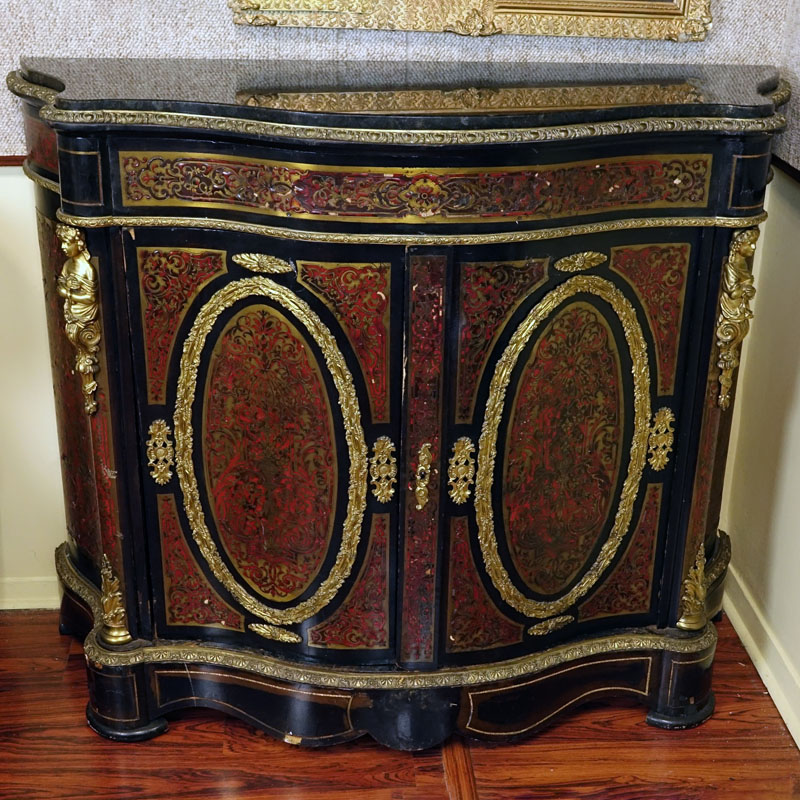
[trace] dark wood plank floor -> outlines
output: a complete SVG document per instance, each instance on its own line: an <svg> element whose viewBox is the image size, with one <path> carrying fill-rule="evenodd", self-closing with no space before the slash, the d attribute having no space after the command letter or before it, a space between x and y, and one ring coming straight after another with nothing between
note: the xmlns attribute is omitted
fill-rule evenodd
<svg viewBox="0 0 800 800"><path fill-rule="evenodd" d="M527 741L510 746L454 740L444 747L418 754L392 752L366 739L334 748L310 751L277 742L238 721L207 711L191 711L171 720L169 732L153 741L122 745L101 739L87 728L83 711L87 700L81 645L57 633L56 612L4 612L0 614L0 797L4 800L56 800L96 798L103 800L213 800L220 797L270 800L635 800L778 800L800 797L800 755L728 621L722 621L715 675L717 712L707 724L691 731L665 732L646 726L642 707L634 705L589 705L561 719L554 727Z"/></svg>

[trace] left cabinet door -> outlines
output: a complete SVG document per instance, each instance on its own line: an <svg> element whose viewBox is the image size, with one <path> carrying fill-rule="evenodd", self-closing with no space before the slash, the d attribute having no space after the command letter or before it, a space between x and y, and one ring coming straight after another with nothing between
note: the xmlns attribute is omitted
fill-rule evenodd
<svg viewBox="0 0 800 800"><path fill-rule="evenodd" d="M323 248L244 235L150 229L123 233L141 438L140 457L153 585L154 626L160 637L229 641L335 663L391 663L394 659L392 580L397 510L397 454L402 331L402 264L392 264L393 251L363 253L343 247Z"/></svg>

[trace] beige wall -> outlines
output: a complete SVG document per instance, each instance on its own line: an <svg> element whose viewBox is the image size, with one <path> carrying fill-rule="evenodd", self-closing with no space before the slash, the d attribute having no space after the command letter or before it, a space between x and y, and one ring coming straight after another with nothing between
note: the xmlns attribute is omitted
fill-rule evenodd
<svg viewBox="0 0 800 800"><path fill-rule="evenodd" d="M796 709L800 709L800 539L800 340L797 327L800 286L800 186L778 171L768 194L769 220L764 226L755 266L757 290L754 328L745 344L736 420L743 416L747 423L734 425L722 526L732 534L734 553L726 607L796 739L800 740ZM0 363L3 367L3 389L0 401L0 608L56 607L57 589L51 551L64 537L64 517L31 185L17 168L0 168L0 272L4 279L0 300Z"/></svg>
<svg viewBox="0 0 800 800"><path fill-rule="evenodd" d="M20 168L0 168L0 339L0 500L0 608L55 607L58 602L58 589L53 566L53 549L66 536L47 337L44 322L44 306L35 219L33 189Z"/></svg>
<svg viewBox="0 0 800 800"><path fill-rule="evenodd" d="M727 584L725 607L794 736L800 743L800 332L800 184L778 171L768 194L769 220L764 224L754 266L757 293L753 308L755 316L751 332L746 340L737 401L734 434L729 461L721 526L730 533L733 547L732 565Z"/></svg>

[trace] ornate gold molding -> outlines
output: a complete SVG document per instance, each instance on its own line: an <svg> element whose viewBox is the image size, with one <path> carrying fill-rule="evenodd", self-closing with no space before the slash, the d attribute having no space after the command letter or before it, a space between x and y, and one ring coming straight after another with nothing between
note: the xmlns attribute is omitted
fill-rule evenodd
<svg viewBox="0 0 800 800"><path fill-rule="evenodd" d="M705 550L704 543L701 543L694 564L690 569L687 577L684 582L681 603L681 616L677 623L677 627L690 631L702 630L707 623L705 602L707 590L704 573L705 567Z"/></svg>
<svg viewBox="0 0 800 800"><path fill-rule="evenodd" d="M535 636L546 635L567 625L576 619L571 615L561 615L536 624L528 628L527 633Z"/></svg>
<svg viewBox="0 0 800 800"><path fill-rule="evenodd" d="M718 544L710 560L704 569L704 582L707 589L713 585L722 575L728 567L731 557L731 545L729 535L723 531L719 530L717 532Z"/></svg>
<svg viewBox="0 0 800 800"><path fill-rule="evenodd" d="M244 608L272 625L287 625L301 622L317 613L330 602L350 573L355 561L366 504L367 484L367 451L353 378L333 335L308 304L289 289L265 277L255 276L231 282L217 291L200 310L184 343L178 380L174 419L176 471L184 498L184 506L193 537L215 576ZM333 565L314 593L297 605L281 608L271 607L257 599L236 580L220 554L207 525L193 460L194 438L192 416L199 365L204 346L216 321L222 313L239 301L264 297L272 300L288 311L308 332L319 347L338 394L350 464L347 509L342 527L340 546Z"/></svg>
<svg viewBox="0 0 800 800"><path fill-rule="evenodd" d="M58 182L48 179L34 171L31 167L28 159L26 158L22 166L23 172L27 178L31 180L35 184L40 187L55 194L60 196L60 186Z"/></svg>
<svg viewBox="0 0 800 800"><path fill-rule="evenodd" d="M418 464L415 473L414 493L416 501L415 510L422 510L428 502L429 496L429 491L428 486L431 473L432 455L431 444L426 442L421 445L418 457Z"/></svg>
<svg viewBox="0 0 800 800"><path fill-rule="evenodd" d="M753 315L750 306L750 302L754 296L753 276L748 261L754 255L759 233L758 227L736 232L732 239L728 257L723 268L722 287L720 298L720 311L716 329L720 391L718 402L719 408L726 409L730 406L730 392L733 381L733 372L739 364L740 346L748 332Z"/></svg>
<svg viewBox="0 0 800 800"><path fill-rule="evenodd" d="M578 272L590 269L607 261L608 257L602 253L591 251L587 251L570 255L557 260L554 265L555 269L564 272Z"/></svg>
<svg viewBox="0 0 800 800"><path fill-rule="evenodd" d="M272 625L260 623L253 623L248 625L249 629L265 638L286 643L298 643L302 642L302 638L298 634L280 627Z"/></svg>
<svg viewBox="0 0 800 800"><path fill-rule="evenodd" d="M452 90L432 89L412 89L392 91L289 92L272 93L236 92L237 103L251 107L339 114L398 114L402 115L500 113L634 106L697 103L703 100L700 91L689 82L668 84L628 84L534 87L472 87Z"/></svg>
<svg viewBox="0 0 800 800"><path fill-rule="evenodd" d="M476 447L469 438L465 436L460 438L453 444L453 453L449 461L448 475L449 491L450 498L457 504L462 504L466 502L471 493L471 487L475 474L475 462L473 456Z"/></svg>
<svg viewBox="0 0 800 800"><path fill-rule="evenodd" d="M237 254L232 256L232 261L241 266L254 272L273 274L292 273L294 270L291 264L284 260L271 255L254 253Z"/></svg>
<svg viewBox="0 0 800 800"><path fill-rule="evenodd" d="M101 596L100 601L102 625L99 631L100 638L106 643L112 645L122 645L131 641L131 636L127 628L126 613L123 602L119 579L114 574L107 555L103 552L101 567Z"/></svg>
<svg viewBox="0 0 800 800"><path fill-rule="evenodd" d="M165 227L221 230L287 239L303 242L404 245L470 245L537 241L615 231L647 228L704 227L740 228L744 226L758 225L767 219L766 211L750 217L697 216L639 217L529 230L474 234L430 234L344 233L298 229L204 217L125 215L113 215L97 217L81 217L57 210L57 218L63 222L85 228L124 227Z"/></svg>
<svg viewBox="0 0 800 800"><path fill-rule="evenodd" d="M712 24L710 0L674 0L670 2L640 1L634 4L610 0L581 3L571 0L456 0L449 4L378 0L366 4L362 0L353 6L345 0L228 0L236 24L264 27L279 26L448 32L470 37L512 34L673 40L681 42L704 40Z"/></svg>
<svg viewBox="0 0 800 800"><path fill-rule="evenodd" d="M576 275L555 288L536 305L517 328L497 362L490 386L479 444L475 505L479 541L488 574L504 601L518 611L528 616L541 618L564 612L592 587L612 561L630 525L634 504L645 465L650 428L650 376L646 343L633 306L621 291L610 282L597 276ZM628 465L613 525L595 560L572 587L557 599L548 601L532 599L523 594L512 581L501 559L495 529L495 515L492 500L492 491L497 453L497 440L504 408L505 396L518 358L540 325L566 300L580 292L596 295L609 304L620 321L632 362L634 421Z"/></svg>
<svg viewBox="0 0 800 800"><path fill-rule="evenodd" d="M146 443L146 452L151 476L158 485L166 485L173 475L171 468L174 463L174 449L170 437L171 431L164 419L157 419L149 427L149 437Z"/></svg>
<svg viewBox="0 0 800 800"><path fill-rule="evenodd" d="M648 457L649 463L653 470L660 471L664 469L668 463L674 440L674 429L675 415L669 407L663 407L655 412L648 442Z"/></svg>
<svg viewBox="0 0 800 800"><path fill-rule="evenodd" d="M63 308L66 334L76 351L75 369L81 377L85 412L91 416L97 409L95 394L97 387L94 375L99 368L98 354L101 335L100 323L98 319L99 305L97 277L82 233L76 228L59 223L55 230L67 259L57 280L57 292L64 300Z"/></svg>
<svg viewBox="0 0 800 800"><path fill-rule="evenodd" d="M380 503L388 503L394 495L397 473L396 458L394 457L395 445L388 436L381 436L375 441L369 469L373 494Z"/></svg>

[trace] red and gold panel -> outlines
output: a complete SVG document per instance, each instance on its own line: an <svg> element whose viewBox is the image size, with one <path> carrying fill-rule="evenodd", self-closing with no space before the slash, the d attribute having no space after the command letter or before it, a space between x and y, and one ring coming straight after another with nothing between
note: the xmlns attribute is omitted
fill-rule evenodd
<svg viewBox="0 0 800 800"><path fill-rule="evenodd" d="M24 126L26 143L29 158L32 163L58 175L59 171L56 131L35 117L26 112L24 119Z"/></svg>
<svg viewBox="0 0 800 800"><path fill-rule="evenodd" d="M708 204L712 157L706 154L633 155L556 164L462 168L417 168L342 166L283 162L214 154L146 151L126 151L119 154L123 205L130 207L188 206L246 211L280 217L347 221L453 223L551 219L623 210L669 208L702 208Z"/></svg>
<svg viewBox="0 0 800 800"><path fill-rule="evenodd" d="M337 486L337 457L331 408L319 366L306 339L282 313L267 305L253 304L236 314L225 327L214 347L206 381L203 445L207 486L220 540L231 562L248 583L269 601L288 602L302 594L316 578L328 552L336 506Z"/></svg>
<svg viewBox="0 0 800 800"><path fill-rule="evenodd" d="M470 549L467 517L454 517L450 523L450 544L447 637L446 650L451 653L468 652L495 648L516 644L522 641L524 627L510 620L496 608L482 584Z"/></svg>
<svg viewBox="0 0 800 800"><path fill-rule="evenodd" d="M137 248L137 258L140 280L142 319L144 335L148 398L149 403L163 403L165 399L167 370L174 344L175 336L189 306L198 292L215 277L226 272L225 251L184 248L161 249Z"/></svg>
<svg viewBox="0 0 800 800"><path fill-rule="evenodd" d="M103 546L100 533L90 419L84 411L84 397L79 376L74 372L75 351L64 331L63 301L58 293L56 282L65 258L56 235L56 222L37 211L37 224L42 261L45 303L54 387L56 418L61 458L62 478L65 496L66 525L69 536L96 564L100 563Z"/></svg>
<svg viewBox="0 0 800 800"><path fill-rule="evenodd" d="M611 268L630 282L643 305L655 341L658 369L660 395L671 394L674 390L677 354L691 251L690 243L667 243L629 246L613 248L611 252Z"/></svg>
<svg viewBox="0 0 800 800"><path fill-rule="evenodd" d="M595 594L579 608L579 620L585 620L627 614L644 614L650 610L653 586L653 569L661 508L662 484L649 484L647 488L641 512L627 549L619 563Z"/></svg>
<svg viewBox="0 0 800 800"><path fill-rule="evenodd" d="M548 259L529 259L515 262L483 262L462 264L459 301L462 324L460 329L455 418L457 423L470 423L474 411L475 393L483 374L488 356L508 319L524 299L546 280Z"/></svg>
<svg viewBox="0 0 800 800"><path fill-rule="evenodd" d="M330 618L310 629L308 633L308 642L311 646L335 649L361 649L365 650L386 649L389 645L389 601L388 580L389 558L388 542L390 518L389 514L377 514L373 516L369 544L364 563L353 587L341 606Z"/></svg>
<svg viewBox="0 0 800 800"><path fill-rule="evenodd" d="M187 545L178 516L174 497L170 494L157 495L157 505L161 543L165 613L167 625L218 627L240 631L244 630L244 618L223 601L204 576Z"/></svg>
<svg viewBox="0 0 800 800"><path fill-rule="evenodd" d="M364 376L374 423L381 423L389 421L389 383L390 291L391 265L387 263L334 263L297 261L297 280L319 297L331 311L341 325L359 362Z"/></svg>
<svg viewBox="0 0 800 800"><path fill-rule="evenodd" d="M585 564L608 519L619 474L623 432L623 408L621 364L613 333L596 307L581 301L571 303L556 313L540 335L521 374L510 416L505 450L503 508L507 540L513 564L528 588L543 595L555 595L571 583Z"/></svg>
<svg viewBox="0 0 800 800"><path fill-rule="evenodd" d="M407 424L405 458L410 483L405 493L405 516L401 648L401 660L408 662L432 661L434 655L435 591L436 583L440 477L437 467L441 453L442 393L442 367L444 359L444 307L447 258L442 255L411 256L409 263L409 296L407 342ZM416 491L421 488L421 483L425 483L424 504ZM427 467L424 462L426 451L429 458Z"/></svg>

